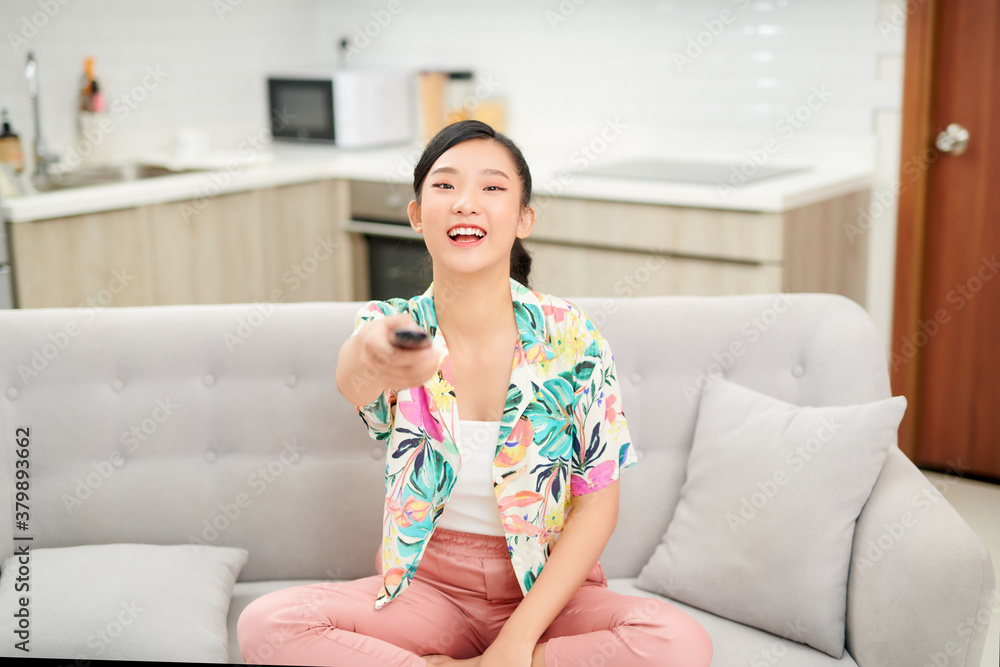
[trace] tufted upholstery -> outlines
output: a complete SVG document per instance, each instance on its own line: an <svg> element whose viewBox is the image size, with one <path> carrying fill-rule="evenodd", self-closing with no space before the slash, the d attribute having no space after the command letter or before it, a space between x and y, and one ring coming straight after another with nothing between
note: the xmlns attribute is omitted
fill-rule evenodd
<svg viewBox="0 0 1000 667"><path fill-rule="evenodd" d="M359 304L322 302L83 309L0 310L0 433L8 444L17 425L31 427L32 521L35 548L114 542L172 544L196 541L249 548L250 558L240 577L245 599L230 610L235 615L253 596L296 580L351 579L374 574L374 556L380 537L385 447L368 438L355 410L337 392L334 379L338 349L351 331ZM879 334L867 314L853 302L831 294L619 299L571 298L590 314L612 346L622 387L624 408L641 462L623 473L620 523L601 560L608 578L628 588L666 530L680 492L697 414L699 387L708 375L720 373L746 386L796 404L839 405L866 402L891 395ZM858 570L857 555L931 485L894 447L859 524L849 586L848 649L861 665L920 664L953 637L971 666L982 652L985 626L954 637L956 625L992 601L993 571L984 546L946 502L937 503L905 549L886 550L884 567ZM713 617L716 664L747 663L755 650L778 638ZM12 497L0 503L0 556L12 553ZM948 594L944 601L923 594L925 571ZM0 449L0 478L11 480L12 446Z"/></svg>

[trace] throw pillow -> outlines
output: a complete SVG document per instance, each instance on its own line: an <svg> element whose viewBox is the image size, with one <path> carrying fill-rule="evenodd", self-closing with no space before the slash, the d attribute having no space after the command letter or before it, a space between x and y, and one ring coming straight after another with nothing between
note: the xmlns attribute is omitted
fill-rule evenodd
<svg viewBox="0 0 1000 667"><path fill-rule="evenodd" d="M4 561L0 582L0 655L39 658L228 662L227 616L233 585L248 558L247 549L220 546L119 544L30 549L25 557L17 554ZM26 639L27 653L15 645ZM26 608L20 598L28 598Z"/></svg>
<svg viewBox="0 0 1000 667"><path fill-rule="evenodd" d="M662 594L710 612L808 645L840 659L845 645L847 582L855 523L873 487L889 447L893 445L906 405L905 397L894 397L858 406L799 407L722 379L711 382L702 393L687 471L676 510L664 536L636 582L637 587Z"/></svg>

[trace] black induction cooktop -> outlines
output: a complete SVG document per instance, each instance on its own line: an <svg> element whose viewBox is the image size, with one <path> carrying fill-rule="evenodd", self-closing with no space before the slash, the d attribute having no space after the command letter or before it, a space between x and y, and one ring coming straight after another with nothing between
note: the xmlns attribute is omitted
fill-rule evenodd
<svg viewBox="0 0 1000 667"><path fill-rule="evenodd" d="M714 185L719 184L745 184L812 169L808 166L794 166L758 165L748 161L744 163L730 162L675 161L651 158L638 158L605 165L595 165L580 173L584 175L625 179Z"/></svg>

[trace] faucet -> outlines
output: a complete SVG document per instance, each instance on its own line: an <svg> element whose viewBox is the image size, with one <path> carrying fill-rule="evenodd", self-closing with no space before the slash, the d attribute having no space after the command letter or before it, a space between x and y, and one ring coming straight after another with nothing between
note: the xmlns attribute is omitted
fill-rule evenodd
<svg viewBox="0 0 1000 667"><path fill-rule="evenodd" d="M34 171L32 176L33 180L47 180L49 175L49 166L59 161L59 156L45 147L41 134L38 94L37 67L33 53L28 51L25 69L25 74L28 85L28 93L32 102L34 130Z"/></svg>

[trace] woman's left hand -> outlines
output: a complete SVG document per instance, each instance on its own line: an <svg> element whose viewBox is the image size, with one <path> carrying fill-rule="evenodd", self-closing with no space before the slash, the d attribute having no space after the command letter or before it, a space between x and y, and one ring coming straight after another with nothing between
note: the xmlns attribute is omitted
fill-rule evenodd
<svg viewBox="0 0 1000 667"><path fill-rule="evenodd" d="M495 642L480 657L476 667L531 667L534 646L517 646Z"/></svg>

